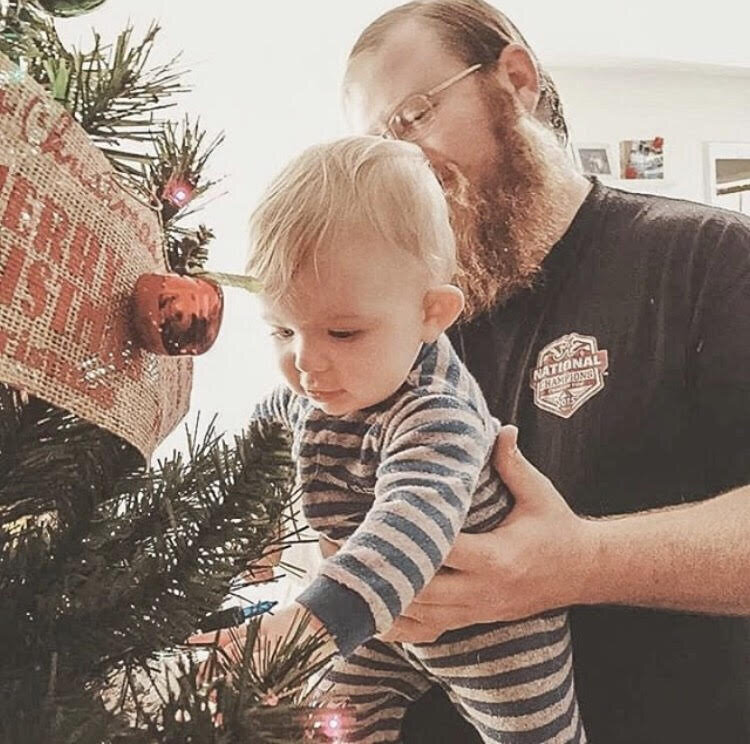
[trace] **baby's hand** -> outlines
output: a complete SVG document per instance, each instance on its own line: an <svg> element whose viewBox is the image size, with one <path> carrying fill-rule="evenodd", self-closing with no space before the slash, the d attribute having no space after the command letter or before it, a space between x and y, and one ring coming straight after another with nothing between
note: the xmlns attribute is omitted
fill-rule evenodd
<svg viewBox="0 0 750 744"><path fill-rule="evenodd" d="M220 653L212 655L212 660L201 663L198 673L198 683L207 682L224 673L243 659L247 635L247 624L241 626L192 635L186 642L190 645L210 647L216 646L220 649ZM291 630L307 615L304 638L323 631L320 622L303 607L296 603L292 604L277 611L262 616L259 632L252 650L254 663L261 669L266 648L272 650L289 635ZM336 648L328 637L318 653L319 658L330 655Z"/></svg>
<svg viewBox="0 0 750 744"><path fill-rule="evenodd" d="M278 565L284 548L280 546L269 550L264 556L248 564L245 570L239 576L240 579L248 583L262 583L274 580L274 567Z"/></svg>
<svg viewBox="0 0 750 744"><path fill-rule="evenodd" d="M231 667L239 663L243 657L247 631L247 626L243 624L241 626L192 635L188 638L186 644L194 646L202 646L211 652L207 660L200 663L197 671L196 680L199 685L206 684L228 672ZM216 653L212 652L214 646L220 650Z"/></svg>
<svg viewBox="0 0 750 744"><path fill-rule="evenodd" d="M274 567L280 563L281 557L286 546L281 542L282 538L280 529L276 529L276 535L277 543L269 546L261 557L247 564L245 571L240 574L239 578L248 583L262 583L274 580Z"/></svg>
<svg viewBox="0 0 750 744"><path fill-rule="evenodd" d="M323 558L326 559L332 556L340 549L340 545L321 534L319 537L319 545Z"/></svg>
<svg viewBox="0 0 750 744"><path fill-rule="evenodd" d="M320 621L302 605L294 602L288 606L276 612L264 615L261 624L259 636L253 649L254 659L260 670L263 668L263 660L266 656L266 650L272 651L278 645L284 641L288 642L292 633L297 633L297 627L301 625L302 631L295 643L299 644L315 636L320 639L320 646L311 658L313 661L326 659L337 652L335 644Z"/></svg>

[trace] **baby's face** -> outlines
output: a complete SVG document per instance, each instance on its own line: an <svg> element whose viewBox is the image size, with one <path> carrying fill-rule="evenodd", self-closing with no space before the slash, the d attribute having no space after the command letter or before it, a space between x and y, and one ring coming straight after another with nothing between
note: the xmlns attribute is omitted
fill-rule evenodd
<svg viewBox="0 0 750 744"><path fill-rule="evenodd" d="M288 384L296 393L305 396L326 413L338 416L373 405L387 398L400 387L411 369L423 341L424 329L423 297L427 287L424 272L417 259L386 244L369 232L350 230L316 258L303 265L289 295L274 304L261 294L265 320L270 324L279 364Z"/></svg>

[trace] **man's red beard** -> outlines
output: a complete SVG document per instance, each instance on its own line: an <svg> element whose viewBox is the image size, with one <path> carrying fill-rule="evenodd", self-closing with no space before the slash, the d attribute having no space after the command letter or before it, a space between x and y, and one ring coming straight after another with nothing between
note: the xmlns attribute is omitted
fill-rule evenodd
<svg viewBox="0 0 750 744"><path fill-rule="evenodd" d="M480 184L471 183L454 163L439 165L437 170L449 205L458 254L459 271L456 280L466 296L465 320L506 301L518 291L531 286L543 260L551 247L556 223L554 199L558 192L559 176L553 164L563 155L552 134L542 130L542 125L520 112L516 100L491 80L484 80L487 112L498 151L487 166Z"/></svg>

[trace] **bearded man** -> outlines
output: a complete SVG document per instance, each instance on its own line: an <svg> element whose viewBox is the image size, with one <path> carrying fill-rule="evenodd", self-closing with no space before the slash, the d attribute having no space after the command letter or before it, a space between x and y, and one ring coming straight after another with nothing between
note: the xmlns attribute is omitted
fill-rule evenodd
<svg viewBox="0 0 750 744"><path fill-rule="evenodd" d="M424 150L441 180L452 207L462 266L458 281L468 297L469 315L452 340L480 384L494 415L507 424L498 443L500 473L517 499L513 513L492 534L462 535L446 566L396 624L389 640L431 641L446 630L474 623L513 619L571 605L575 672L583 720L592 744L726 744L750 741L750 410L750 221L741 215L689 202L623 192L579 175L566 152L567 129L555 87L518 30L502 13L481 0L424 0L389 10L362 32L351 53L344 85L346 111L356 130L414 141ZM403 731L406 743L480 741L458 719L442 713L440 694L430 694L413 707ZM537 471L516 449L516 435Z"/></svg>

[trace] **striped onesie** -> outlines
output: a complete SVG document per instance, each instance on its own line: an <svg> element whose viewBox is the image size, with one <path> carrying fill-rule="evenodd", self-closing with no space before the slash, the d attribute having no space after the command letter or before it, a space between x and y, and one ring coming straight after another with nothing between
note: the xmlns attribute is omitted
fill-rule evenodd
<svg viewBox="0 0 750 744"><path fill-rule="evenodd" d="M436 343L424 345L403 386L388 399L374 406L338 417L329 415L283 386L259 404L254 416L280 422L291 431L304 514L311 527L342 545L338 553L325 561L311 585L296 599L324 623L341 653L326 678L334 697L345 700L357 710L357 729L346 738L352 742L399 742L401 721L408 705L436 683L444 688L460 711L478 730L486 743L520 744L586 742L574 690L571 645L566 611L551 611L522 621L474 625L445 633L433 643L408 644L384 643L373 636L385 632L440 567L459 532L484 532L496 526L510 510L513 501L491 466L491 455L499 424L491 417L478 385L443 334Z"/></svg>

